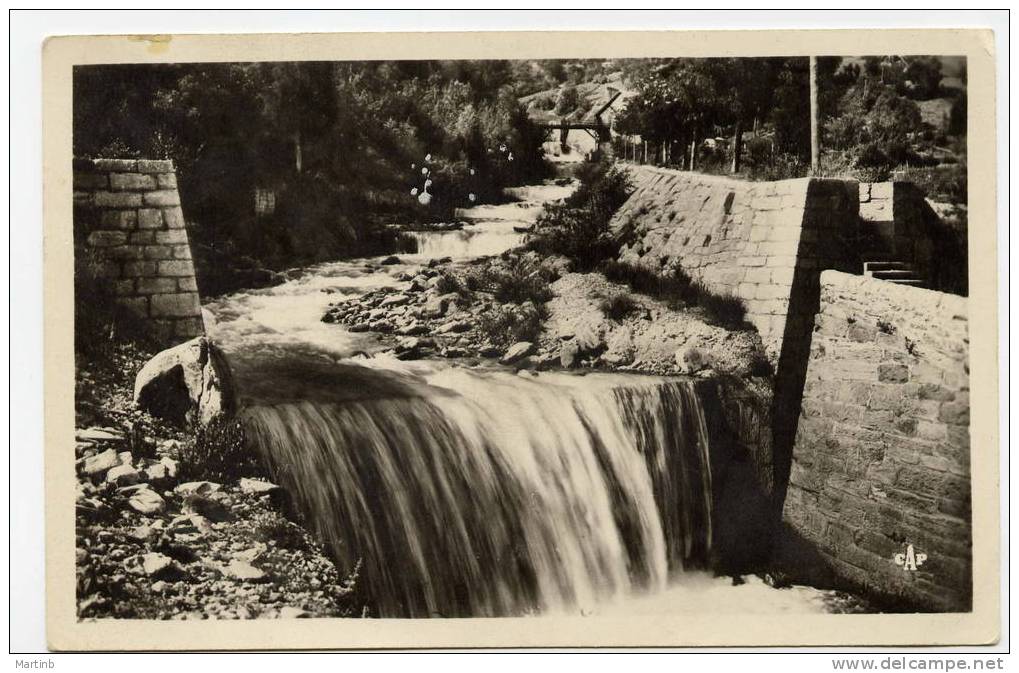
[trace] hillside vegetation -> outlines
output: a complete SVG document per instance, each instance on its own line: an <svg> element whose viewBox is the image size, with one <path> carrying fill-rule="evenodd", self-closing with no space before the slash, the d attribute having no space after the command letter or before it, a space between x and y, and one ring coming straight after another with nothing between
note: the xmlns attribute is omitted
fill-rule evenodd
<svg viewBox="0 0 1019 673"><path fill-rule="evenodd" d="M502 187L541 180L548 172L541 150L541 136L517 100L519 93L508 62L432 62L193 64L87 66L74 71L74 151L77 156L169 158L175 162L185 214L198 256L212 257L210 266L265 266L276 268L399 249L401 242L387 223L449 221L456 207L503 199ZM227 288L229 278L219 286L202 288L207 295Z"/></svg>

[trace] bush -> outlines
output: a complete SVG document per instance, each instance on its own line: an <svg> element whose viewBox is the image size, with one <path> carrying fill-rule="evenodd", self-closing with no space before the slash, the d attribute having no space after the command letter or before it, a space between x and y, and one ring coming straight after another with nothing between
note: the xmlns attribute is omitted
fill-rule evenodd
<svg viewBox="0 0 1019 673"><path fill-rule="evenodd" d="M536 341L541 333L542 324L548 315L544 306L529 301L519 305L514 304L498 306L480 316L478 325L481 332L492 344L504 348L521 341Z"/></svg>
<svg viewBox="0 0 1019 673"><path fill-rule="evenodd" d="M637 309L638 305L630 295L623 293L604 298L599 304L599 308L606 317L618 321L623 319Z"/></svg>
<svg viewBox="0 0 1019 673"><path fill-rule="evenodd" d="M533 259L525 257L515 257L504 263L492 263L470 273L467 278L466 287L471 290L491 293L497 301L515 303L533 302L540 305L550 300L553 294L549 286L556 278L554 273Z"/></svg>
<svg viewBox="0 0 1019 673"><path fill-rule="evenodd" d="M967 205L968 191L966 162L946 166L927 168L907 168L896 172L896 179L908 181L915 184L932 200L940 202Z"/></svg>
<svg viewBox="0 0 1019 673"><path fill-rule="evenodd" d="M205 426L199 426L195 429L193 437L189 438L181 447L178 454L178 474L182 480L193 480L206 479L211 481L224 482L235 480L241 477L257 477L263 474L260 462L247 443L242 425L237 421L217 418Z"/></svg>
<svg viewBox="0 0 1019 673"><path fill-rule="evenodd" d="M298 525L290 521L276 512L260 514L255 517L255 535L263 542L273 541L280 549L303 550L308 548L305 531Z"/></svg>
<svg viewBox="0 0 1019 673"><path fill-rule="evenodd" d="M608 280L625 284L636 292L647 295L664 302L672 309L681 309L696 305L702 309L708 322L731 329L748 329L749 325L745 321L746 308L741 298L731 295L721 295L714 293L701 283L693 280L681 269L677 268L669 273L660 275L645 267L614 261L608 261L602 265L601 270Z"/></svg>
<svg viewBox="0 0 1019 673"><path fill-rule="evenodd" d="M627 174L604 160L584 165L576 172L581 184L563 203L547 205L537 220L534 233L528 242L528 248L544 256L561 255L571 260L579 271L593 270L603 260L615 256L621 243L612 236L609 226L612 216L629 196L632 188Z"/></svg>
<svg viewBox="0 0 1019 673"><path fill-rule="evenodd" d="M458 293L462 292L464 288L462 286L460 282L455 276L448 272L443 272L438 278L436 285L436 289L439 294Z"/></svg>

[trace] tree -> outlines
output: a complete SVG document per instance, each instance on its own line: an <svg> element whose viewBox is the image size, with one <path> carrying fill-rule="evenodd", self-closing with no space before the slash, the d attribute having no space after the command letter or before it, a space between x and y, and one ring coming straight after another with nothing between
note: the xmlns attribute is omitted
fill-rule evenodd
<svg viewBox="0 0 1019 673"><path fill-rule="evenodd" d="M820 165L820 114L818 100L818 81L817 60L816 56L809 56L810 118L811 156L811 169L812 173L817 173Z"/></svg>
<svg viewBox="0 0 1019 673"><path fill-rule="evenodd" d="M555 108L556 115L565 116L577 108L579 101L579 95L578 90L575 84L569 83L561 88L558 95Z"/></svg>

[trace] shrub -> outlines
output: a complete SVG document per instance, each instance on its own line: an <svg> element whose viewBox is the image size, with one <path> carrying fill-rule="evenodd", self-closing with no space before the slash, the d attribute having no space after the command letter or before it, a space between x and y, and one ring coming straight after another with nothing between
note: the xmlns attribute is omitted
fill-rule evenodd
<svg viewBox="0 0 1019 673"><path fill-rule="evenodd" d="M556 279L554 273L533 259L525 257L514 257L504 263L491 263L471 272L467 277L466 286L471 290L491 293L497 301L503 302L522 303L529 301L539 305L549 301L553 295L549 285Z"/></svg>
<svg viewBox="0 0 1019 673"><path fill-rule="evenodd" d="M908 181L913 183L924 192L927 197L935 201L947 203L966 204L968 195L967 172L965 161L953 165L930 168L906 168L896 172L896 179Z"/></svg>
<svg viewBox="0 0 1019 673"><path fill-rule="evenodd" d="M747 329L748 325L745 321L746 308L741 298L731 295L722 295L714 293L701 283L693 280L681 269L677 268L668 273L658 274L648 268L618 261L608 261L602 265L601 270L608 280L625 284L636 292L650 296L666 303L670 308L680 309L695 305L702 309L708 322L731 329Z"/></svg>
<svg viewBox="0 0 1019 673"><path fill-rule="evenodd" d="M238 421L216 418L207 425L196 427L193 436L183 443L178 453L178 473L182 480L206 479L221 482L230 481L243 477L253 477L262 475L263 470L257 457L251 450L246 440L242 425Z"/></svg>
<svg viewBox="0 0 1019 673"><path fill-rule="evenodd" d="M290 521L283 516L275 512L260 514L255 517L255 533L259 540L264 542L273 541L279 548L297 550L303 550L308 547L304 530L298 525Z"/></svg>
<svg viewBox="0 0 1019 673"><path fill-rule="evenodd" d="M637 309L638 305L630 295L624 293L620 293L604 299L600 302L599 307L605 316L613 320L619 321L627 316Z"/></svg>
<svg viewBox="0 0 1019 673"><path fill-rule="evenodd" d="M448 272L443 272L438 278L436 285L436 289L439 294L460 293L463 289L463 288L460 282L455 276Z"/></svg>
<svg viewBox="0 0 1019 673"><path fill-rule="evenodd" d="M612 236L609 226L612 216L627 199L632 189L628 175L605 161L583 164L577 173L581 185L562 204L548 204L537 220L534 233L528 243L528 248L546 256L561 255L571 259L579 271L593 270L602 261L615 255L621 243Z"/></svg>
<svg viewBox="0 0 1019 673"><path fill-rule="evenodd" d="M543 305L528 301L527 303L498 306L480 316L478 325L481 333L493 344L500 347L507 347L519 341L536 341L541 332L542 324L547 316L547 312Z"/></svg>

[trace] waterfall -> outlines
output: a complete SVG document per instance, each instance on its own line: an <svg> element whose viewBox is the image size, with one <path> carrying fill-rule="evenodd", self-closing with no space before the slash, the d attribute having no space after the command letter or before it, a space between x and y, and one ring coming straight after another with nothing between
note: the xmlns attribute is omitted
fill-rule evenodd
<svg viewBox="0 0 1019 673"><path fill-rule="evenodd" d="M574 613L619 601L635 593L663 591L670 577L688 568L704 567L710 550L712 497L708 439L703 410L692 383L683 380L617 377L606 383L595 377L554 376L533 379L500 372L481 373L451 367L428 380L430 393L337 401L288 400L250 405L244 412L249 434L307 521L343 569L362 561L360 581L383 616L499 616L545 613Z"/></svg>
<svg viewBox="0 0 1019 673"><path fill-rule="evenodd" d="M448 257L459 259L479 257L499 254L506 250L519 246L524 241L524 235L513 231L512 224L506 225L500 223L500 226L486 225L477 225L468 229L442 232L411 232L411 236L416 240L417 255L428 259Z"/></svg>

